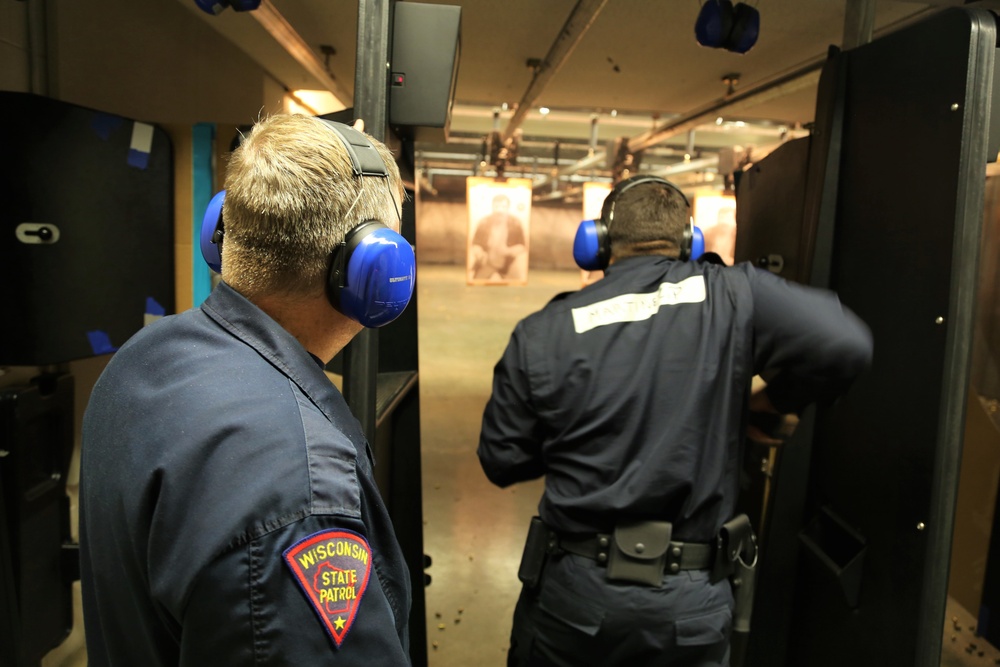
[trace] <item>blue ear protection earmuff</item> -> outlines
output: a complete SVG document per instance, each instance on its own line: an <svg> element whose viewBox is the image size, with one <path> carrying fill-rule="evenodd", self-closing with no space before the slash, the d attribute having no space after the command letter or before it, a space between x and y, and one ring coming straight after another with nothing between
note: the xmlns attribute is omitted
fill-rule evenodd
<svg viewBox="0 0 1000 667"><path fill-rule="evenodd" d="M706 0L700 11L695 24L696 41L703 46L714 48L723 48L733 52L744 54L754 46L759 35L760 17L758 10L744 3L738 3L734 6L730 0Z"/></svg>
<svg viewBox="0 0 1000 667"><path fill-rule="evenodd" d="M705 254L705 245L704 234L700 228L692 224L690 228L692 232L691 249L689 255L691 260L696 260Z"/></svg>
<svg viewBox="0 0 1000 667"><path fill-rule="evenodd" d="M332 305L345 315L367 327L379 327L396 319L404 310L412 297L415 275L415 257L412 246L398 233L379 221L367 219L348 232L343 242L334 249L327 279L327 295ZM322 119L342 141L351 161L354 177L379 177L388 179L389 173L381 157L367 136L347 125ZM214 196L207 207L200 234L201 251L206 263L217 272L221 271L221 247L224 237L222 214L225 195L223 191Z"/></svg>
<svg viewBox="0 0 1000 667"><path fill-rule="evenodd" d="M195 0L196 5L201 9L207 13L215 15L219 14L231 5L235 11L251 11L256 9L261 5L261 0Z"/></svg>
<svg viewBox="0 0 1000 667"><path fill-rule="evenodd" d="M368 327L377 327L389 323L402 313L412 296L415 271L415 258L411 245L397 233L379 222L369 220L352 229L334 253L328 283L328 295L333 305L346 316Z"/></svg>
<svg viewBox="0 0 1000 667"><path fill-rule="evenodd" d="M220 249L224 231L222 219L222 212L225 196L224 190L213 196L208 205L203 218L199 240L201 252L205 261L214 272L221 273L221 254Z"/></svg>
<svg viewBox="0 0 1000 667"><path fill-rule="evenodd" d="M573 252L574 259L579 267L586 271L594 271L606 269L610 258L610 245L607 241L607 227L602 218L595 220L584 220L579 225L574 239Z"/></svg>
<svg viewBox="0 0 1000 667"><path fill-rule="evenodd" d="M646 183L656 183L677 193L689 209L690 205L682 191L670 182L658 177L649 175L639 175L620 181L609 193L604 202L600 220L583 220L577 230L574 240L573 252L574 260L581 269L589 271L603 270L608 267L611 254L611 246L609 228L614 218L614 209L616 201L623 193L634 186ZM700 229L694 227L693 222L689 217L689 223L685 228L680 249L679 260L697 259L704 251L704 238Z"/></svg>

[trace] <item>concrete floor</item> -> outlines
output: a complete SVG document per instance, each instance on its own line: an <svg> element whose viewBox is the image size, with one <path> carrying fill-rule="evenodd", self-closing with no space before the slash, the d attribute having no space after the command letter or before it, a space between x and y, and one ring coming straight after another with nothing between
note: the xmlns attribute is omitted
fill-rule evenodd
<svg viewBox="0 0 1000 667"><path fill-rule="evenodd" d="M431 265L419 267L418 281L420 380L422 423L422 456L425 552L432 557L432 583L426 590L430 666L435 667L505 665L512 612L521 586L515 575L530 517L535 513L542 487L540 482L522 484L503 490L494 487L483 475L476 454L482 412L490 393L493 366L501 356L516 322L543 305L557 293L581 287L579 271L557 272L530 271L526 286L466 286L463 268Z"/></svg>

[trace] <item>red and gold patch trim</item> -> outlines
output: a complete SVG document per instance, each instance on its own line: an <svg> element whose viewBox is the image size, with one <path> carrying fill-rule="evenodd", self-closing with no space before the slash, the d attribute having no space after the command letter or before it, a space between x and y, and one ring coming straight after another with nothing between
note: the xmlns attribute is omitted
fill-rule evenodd
<svg viewBox="0 0 1000 667"><path fill-rule="evenodd" d="M366 589L371 569L371 549L364 537L350 531L333 529L315 533L303 539L284 551L283 556L294 577L314 609L327 632L339 648L355 620L361 599Z"/></svg>

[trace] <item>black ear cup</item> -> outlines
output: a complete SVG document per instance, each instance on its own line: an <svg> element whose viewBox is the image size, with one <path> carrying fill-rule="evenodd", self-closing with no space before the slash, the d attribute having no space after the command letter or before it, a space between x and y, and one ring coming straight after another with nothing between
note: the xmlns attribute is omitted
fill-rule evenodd
<svg viewBox="0 0 1000 667"><path fill-rule="evenodd" d="M205 12L214 15L219 14L231 6L236 11L252 11L258 8L261 4L261 0L195 0L196 5Z"/></svg>
<svg viewBox="0 0 1000 667"><path fill-rule="evenodd" d="M760 19L758 10L744 3L739 3L733 8L733 23L731 31L724 45L727 50L742 54L750 50L755 44L759 35Z"/></svg>
<svg viewBox="0 0 1000 667"><path fill-rule="evenodd" d="M696 39L700 45L712 48L723 48L732 30L734 18L734 9L730 0L707 0L700 10L695 26Z"/></svg>
<svg viewBox="0 0 1000 667"><path fill-rule="evenodd" d="M703 46L714 48L722 48L740 54L747 53L755 44L759 35L760 17L757 9L744 3L738 3L734 6L730 0L707 0L702 7L696 20L695 28L696 40Z"/></svg>

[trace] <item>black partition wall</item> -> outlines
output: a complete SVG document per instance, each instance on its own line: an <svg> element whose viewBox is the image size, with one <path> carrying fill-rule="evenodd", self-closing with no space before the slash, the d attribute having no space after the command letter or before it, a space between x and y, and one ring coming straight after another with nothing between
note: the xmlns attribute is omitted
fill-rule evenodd
<svg viewBox="0 0 1000 667"><path fill-rule="evenodd" d="M966 406L986 163L998 150L988 145L996 36L995 15L983 10L949 9L925 21L850 51L832 54L821 81L816 130L807 153L793 149L763 160L756 178L744 179L737 193L741 225L758 226L745 212L767 208L762 198L780 187L767 176L805 171L804 202L790 196L788 216L801 221L786 277L836 289L843 302L870 324L875 340L874 365L840 402L811 412L779 458L763 541L764 551L745 666L939 666L956 491ZM766 234L741 231L736 258L757 259L778 253Z"/></svg>
<svg viewBox="0 0 1000 667"><path fill-rule="evenodd" d="M79 554L71 539L71 513L67 487L74 444L74 378L64 367L65 362L110 354L147 323L174 310L173 189L173 150L165 130L152 124L34 94L0 90L0 123L5 129L0 156L0 309L0 365L42 367L30 382L0 389L0 666L36 665L69 634L74 624L73 582L79 578Z"/></svg>
<svg viewBox="0 0 1000 667"><path fill-rule="evenodd" d="M0 280L0 312L12 319L0 328L0 364L34 367L112 353L152 317L161 316L174 310L173 167L172 145L164 129L152 124L34 94L0 91L0 121L5 132L0 144Z"/></svg>

